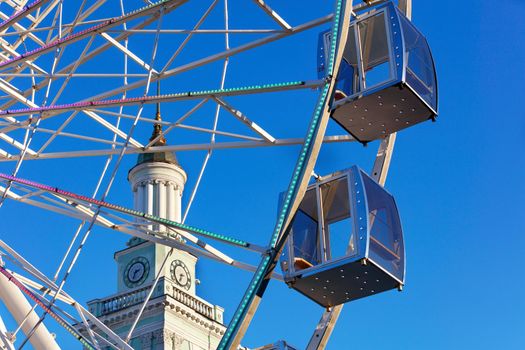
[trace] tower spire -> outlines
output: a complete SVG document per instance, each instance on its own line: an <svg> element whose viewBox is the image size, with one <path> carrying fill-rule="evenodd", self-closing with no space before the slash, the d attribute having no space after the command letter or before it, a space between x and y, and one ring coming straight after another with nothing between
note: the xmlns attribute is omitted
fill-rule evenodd
<svg viewBox="0 0 525 350"><path fill-rule="evenodd" d="M151 138L150 136L150 141L157 140L154 144L154 146L163 146L166 144L166 140L163 134L161 121L162 121L161 117L160 108L160 102L157 102L155 120L158 122L154 124L154 128ZM161 96L160 95L160 80L157 80L157 97Z"/></svg>

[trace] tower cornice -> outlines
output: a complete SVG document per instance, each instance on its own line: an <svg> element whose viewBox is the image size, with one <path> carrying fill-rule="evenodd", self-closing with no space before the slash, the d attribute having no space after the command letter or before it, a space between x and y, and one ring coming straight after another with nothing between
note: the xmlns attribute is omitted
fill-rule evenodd
<svg viewBox="0 0 525 350"><path fill-rule="evenodd" d="M153 183L153 181L161 181L170 182L175 186L182 190L187 179L187 176L184 170L179 165L160 162L153 162L149 163L141 163L132 168L128 173L128 178L134 191L136 190L136 186L140 183Z"/></svg>

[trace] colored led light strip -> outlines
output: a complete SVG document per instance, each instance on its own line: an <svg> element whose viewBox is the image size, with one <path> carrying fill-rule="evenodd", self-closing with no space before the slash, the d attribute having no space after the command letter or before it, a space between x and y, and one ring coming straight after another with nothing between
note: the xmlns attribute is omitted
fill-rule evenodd
<svg viewBox="0 0 525 350"><path fill-rule="evenodd" d="M0 272L12 283L16 286L30 298L36 303L52 317L56 320L58 324L64 328L78 340L87 348L91 350L96 350L96 348L89 342L76 330L71 326L60 316L51 309L38 298L32 291L27 288L17 279L3 267L0 265Z"/></svg>
<svg viewBox="0 0 525 350"><path fill-rule="evenodd" d="M156 216L109 203L63 190L24 179L19 178L9 175L0 173L0 178L29 186L35 188L54 193L70 198L74 200L78 200L124 213L135 217L147 219L149 221L161 224L167 226L210 238L231 244L243 247L249 247L249 243L239 239L233 238L220 234L183 224L170 220Z"/></svg>
<svg viewBox="0 0 525 350"><path fill-rule="evenodd" d="M27 14L37 9L50 0L37 0L27 5L26 5L20 10L16 12L11 16L7 18L7 19L0 23L0 31L2 31L7 28L10 24L17 21L22 15Z"/></svg>
<svg viewBox="0 0 525 350"><path fill-rule="evenodd" d="M186 2L179 0L161 0L121 16L111 18L99 24L69 35L27 52L0 63L0 68L3 68L15 65L21 60L25 60L34 56L48 52L58 46L68 43L72 43L82 39L87 36L95 33L104 29L106 30L118 25L122 22L127 20L134 19L131 17L138 17L146 14L146 12L170 2Z"/></svg>
<svg viewBox="0 0 525 350"><path fill-rule="evenodd" d="M318 132L320 125L320 121L324 106L328 101L328 93L332 83L329 79L324 87L317 105L302 149L285 198L278 221L270 242L270 247L275 248L282 231L283 225L290 213L290 205L297 196L298 186L304 174L305 168L309 160L313 146L312 141ZM250 284L225 333L218 346L217 350L224 350L229 349L238 331L240 324L246 316L249 306L251 305L256 293L262 285L264 278L270 270L273 257L268 253L263 259L250 283ZM340 30L341 16L344 15L343 8L345 5L345 0L337 0L336 12L332 29L332 38L329 61L327 71L330 77L334 74L335 58L337 47L338 37Z"/></svg>
<svg viewBox="0 0 525 350"><path fill-rule="evenodd" d="M289 89L293 89L318 86L320 84L314 83L307 83L303 81L294 81L288 82L256 85L241 87L237 87L222 89L183 92L156 96L137 97L129 98L105 100L77 102L76 103L47 106L32 108L25 108L0 111L0 116L18 116L46 112L50 113L55 112L87 109L97 107L108 107L126 105L149 104L154 103L205 97L213 95L218 97L232 95L279 91L284 88Z"/></svg>

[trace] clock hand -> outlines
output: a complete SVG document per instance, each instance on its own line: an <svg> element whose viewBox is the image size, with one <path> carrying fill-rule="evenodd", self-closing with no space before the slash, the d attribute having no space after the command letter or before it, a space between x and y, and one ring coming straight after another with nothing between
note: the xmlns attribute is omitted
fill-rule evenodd
<svg viewBox="0 0 525 350"><path fill-rule="evenodd" d="M180 277L181 283L185 285L187 283L188 279L186 275L182 273L181 272Z"/></svg>

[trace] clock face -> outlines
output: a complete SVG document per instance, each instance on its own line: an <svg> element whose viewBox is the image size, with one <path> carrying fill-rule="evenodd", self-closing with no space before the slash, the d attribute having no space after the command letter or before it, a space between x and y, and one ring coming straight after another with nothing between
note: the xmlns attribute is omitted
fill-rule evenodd
<svg viewBox="0 0 525 350"><path fill-rule="evenodd" d="M148 275L149 271L149 262L146 258L142 257L136 257L129 262L126 267L123 278L125 283L127 287L132 288L136 287L142 284L146 279Z"/></svg>
<svg viewBox="0 0 525 350"><path fill-rule="evenodd" d="M145 272L145 267L143 263L141 262L136 262L132 265L131 265L129 270L128 271L128 278L130 282L135 283L139 281L141 279Z"/></svg>
<svg viewBox="0 0 525 350"><path fill-rule="evenodd" d="M171 275L172 279L181 287L188 291L191 286L191 275L189 270L183 262L179 260L174 260L171 264L171 269L170 267Z"/></svg>

